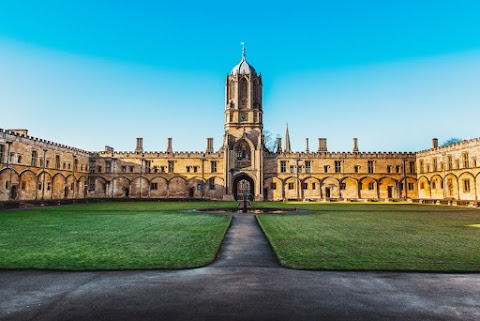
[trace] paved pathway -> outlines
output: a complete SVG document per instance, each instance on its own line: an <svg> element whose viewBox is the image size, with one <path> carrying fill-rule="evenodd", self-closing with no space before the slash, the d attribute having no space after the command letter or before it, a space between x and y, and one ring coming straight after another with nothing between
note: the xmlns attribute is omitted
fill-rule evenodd
<svg viewBox="0 0 480 321"><path fill-rule="evenodd" d="M178 271L126 271L104 272L0 271L0 320L113 320L117 321L126 320L480 320L480 274L433 274L423 273L331 272L289 270L279 267L270 248L258 226L253 215L235 215L216 263L204 268Z"/></svg>

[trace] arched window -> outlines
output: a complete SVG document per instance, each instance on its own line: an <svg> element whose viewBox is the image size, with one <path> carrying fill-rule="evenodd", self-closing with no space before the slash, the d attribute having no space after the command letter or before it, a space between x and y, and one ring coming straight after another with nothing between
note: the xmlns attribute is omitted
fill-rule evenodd
<svg viewBox="0 0 480 321"><path fill-rule="evenodd" d="M254 95L253 99L254 103L258 103L260 102L259 91L259 83L257 79L256 78L253 84L253 95Z"/></svg>
<svg viewBox="0 0 480 321"><path fill-rule="evenodd" d="M240 167L247 167L251 165L251 154L249 145L244 141L243 141L238 144L236 151L237 159L237 165Z"/></svg>
<svg viewBox="0 0 480 321"><path fill-rule="evenodd" d="M230 100L234 99L235 95L235 85L233 80L229 82L228 91L228 99Z"/></svg>
<svg viewBox="0 0 480 321"><path fill-rule="evenodd" d="M240 81L240 89L239 87L240 93L240 106L245 106L247 105L248 93L248 81L244 78L243 77Z"/></svg>

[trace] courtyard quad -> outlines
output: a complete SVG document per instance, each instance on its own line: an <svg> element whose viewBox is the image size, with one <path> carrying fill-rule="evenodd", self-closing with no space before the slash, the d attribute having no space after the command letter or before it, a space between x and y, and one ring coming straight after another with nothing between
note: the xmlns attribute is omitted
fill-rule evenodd
<svg viewBox="0 0 480 321"><path fill-rule="evenodd" d="M235 208L238 203L230 202L103 202L95 203L6 211L0 212L0 269L60 269L67 270L124 269L174 269L205 266L214 261L232 219L231 215L189 213L185 210L212 208ZM294 207L305 212L296 214L280 215L257 215L258 220L282 266L301 269L354 270L459 271L471 272L480 271L480 253L478 249L480 238L480 210L468 208L405 204L295 203L255 202L253 207Z"/></svg>

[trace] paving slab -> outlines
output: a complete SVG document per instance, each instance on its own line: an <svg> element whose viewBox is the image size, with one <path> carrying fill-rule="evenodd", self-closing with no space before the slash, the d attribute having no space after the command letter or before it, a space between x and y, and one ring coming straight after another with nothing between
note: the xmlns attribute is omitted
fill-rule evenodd
<svg viewBox="0 0 480 321"><path fill-rule="evenodd" d="M91 320L327 320L480 320L480 274L356 272L334 272L293 270L279 267L269 245L257 224L254 215L239 215L234 218L216 262L204 268L174 271L108 271L86 272L34 271L0 271L0 320L70 321Z"/></svg>

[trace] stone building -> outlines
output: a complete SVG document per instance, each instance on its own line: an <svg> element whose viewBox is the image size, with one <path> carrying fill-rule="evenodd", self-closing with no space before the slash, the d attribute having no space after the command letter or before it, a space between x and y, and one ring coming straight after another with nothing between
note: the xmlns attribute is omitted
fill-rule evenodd
<svg viewBox="0 0 480 321"><path fill-rule="evenodd" d="M434 138L432 149L415 153L383 152L360 152L357 139L353 139L353 150L347 153L331 152L327 150L327 138L318 138L318 148L311 150L307 138L305 151L292 151L288 127L282 145L282 139L277 139L277 151L266 150L263 132L262 76L248 63L243 50L241 60L226 77L226 92L224 117L225 131L222 147L214 151L212 138L207 138L205 151L192 152L175 152L170 137L165 151L143 151L143 138L137 138L136 147L134 151L117 151L107 145L102 152L90 152L28 136L27 130L0 130L0 201L44 200L78 198L200 198L232 200L244 197L257 200L370 200L416 199L429 200L460 200L477 201L480 194L479 169L480 138L444 147L438 147L438 141Z"/></svg>

